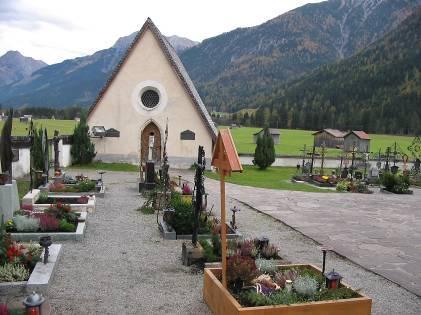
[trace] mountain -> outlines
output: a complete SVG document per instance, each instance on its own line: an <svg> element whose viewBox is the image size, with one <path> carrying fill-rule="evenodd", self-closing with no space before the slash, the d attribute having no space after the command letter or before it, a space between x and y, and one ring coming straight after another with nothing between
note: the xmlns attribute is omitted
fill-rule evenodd
<svg viewBox="0 0 421 315"><path fill-rule="evenodd" d="M364 130L369 132L401 134L421 134L421 7L395 29L366 49L347 59L334 64L323 66L309 74L287 84L264 102L274 105L262 107L255 116L262 120L259 124L267 123L292 128L300 128L314 130L322 128L335 128L343 130L351 129ZM270 116L270 121L263 119Z"/></svg>
<svg viewBox="0 0 421 315"><path fill-rule="evenodd" d="M256 108L267 103L288 80L294 79L311 71L322 65L333 63L350 56L361 50L393 29L421 4L421 0L331 0L315 4L309 4L288 12L258 26L237 29L206 40L201 43L181 52L180 56L183 62L206 104L210 109L228 112L233 112L243 108ZM0 89L0 103L17 107L22 105L63 107L74 104L90 105L134 36L133 34L118 40L113 47L99 51L92 55L65 61L61 63L45 67L35 72L29 77Z"/></svg>
<svg viewBox="0 0 421 315"><path fill-rule="evenodd" d="M30 76L33 72L48 65L40 60L36 60L30 57L23 56L20 52L16 51L9 51L0 57L0 87L26 78Z"/></svg>
<svg viewBox="0 0 421 315"><path fill-rule="evenodd" d="M411 13L417 5L421 4L421 0L330 0L297 8L258 26L246 28L240 28L204 41L200 44L183 52L180 57L208 107L219 111L232 112L242 108L257 108L285 81L295 78L316 68L321 65L332 63L352 55L393 29Z"/></svg>
<svg viewBox="0 0 421 315"><path fill-rule="evenodd" d="M171 36L166 37L169 42L176 51L179 54L186 50L195 46L200 43L183 37L180 37L176 35L173 35Z"/></svg>
<svg viewBox="0 0 421 315"><path fill-rule="evenodd" d="M111 48L101 50L91 55L63 61L63 62L41 68L30 75L22 76L21 80L3 81L0 76L0 102L7 106L12 106L16 107L25 106L64 107L72 105L90 105L95 98L113 69L121 59L128 47L136 36L137 31L127 36L119 38ZM179 52L198 43L185 38L176 36L172 36L167 38L171 45Z"/></svg>

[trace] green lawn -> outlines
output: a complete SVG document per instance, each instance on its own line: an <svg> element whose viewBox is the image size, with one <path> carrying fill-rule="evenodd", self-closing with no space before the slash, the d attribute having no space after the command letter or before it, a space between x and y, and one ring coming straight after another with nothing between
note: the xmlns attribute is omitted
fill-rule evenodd
<svg viewBox="0 0 421 315"><path fill-rule="evenodd" d="M313 138L312 133L315 131L303 130L281 129L281 143L275 146L275 150L277 155L301 156L300 148L301 150L305 143L309 150L313 144ZM255 149L255 145L253 142L253 134L262 129L260 128L243 127L237 128L230 129L239 154L253 154ZM411 144L413 137L386 135L370 134L371 139L371 152L377 152L381 148L383 153L387 146L393 146L395 141L403 150L407 151L407 147ZM341 150L337 149L327 149L327 156L336 157L340 155Z"/></svg>
<svg viewBox="0 0 421 315"><path fill-rule="evenodd" d="M69 135L73 134L74 127L76 126L77 122L73 120L63 120L41 119L34 119L34 125L37 129L42 126L43 128L47 128L48 137L52 138L54 134L54 130L59 130L61 135ZM31 123L24 123L20 122L18 118L14 118L12 128L12 135L17 136L24 136L28 134L28 129ZM0 131L3 127L5 121L0 121Z"/></svg>
<svg viewBox="0 0 421 315"><path fill-rule="evenodd" d="M18 179L17 182L17 186L18 190L19 200L22 200L23 196L27 194L30 188L30 181L28 180L22 179Z"/></svg>
<svg viewBox="0 0 421 315"><path fill-rule="evenodd" d="M77 164L71 166L70 169L80 169L99 170L112 171L131 172L138 172L139 170L139 166L134 165L126 163L110 163L96 162L92 162L94 163L81 165Z"/></svg>
<svg viewBox="0 0 421 315"><path fill-rule="evenodd" d="M253 166L243 166L244 169L242 173L232 173L230 177L226 176L226 182L247 186L284 190L314 192L331 192L334 190L324 189L320 189L307 184L297 183L292 183L290 180L295 173L297 168L291 167L271 167L265 170L261 170ZM219 179L219 174L214 172L206 172L206 176L213 179Z"/></svg>

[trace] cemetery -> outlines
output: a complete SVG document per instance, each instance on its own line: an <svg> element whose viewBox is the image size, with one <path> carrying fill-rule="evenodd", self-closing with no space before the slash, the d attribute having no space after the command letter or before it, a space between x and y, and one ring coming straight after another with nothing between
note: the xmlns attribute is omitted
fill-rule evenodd
<svg viewBox="0 0 421 315"><path fill-rule="evenodd" d="M3 126L0 144L0 211L0 302L2 308L29 314L84 313L124 314L128 313L209 314L366 314L400 313L403 304L410 313L421 309L421 290L419 242L419 222L415 209L421 199L419 190L410 186L420 180L420 138L416 137L406 153L395 144L382 152L370 153L369 136L359 130L338 135L344 146L337 167L327 166L329 151L325 142L301 150L302 155L292 175L288 177L288 188L266 186L275 158L274 137L279 140L279 133L264 128L256 137L255 165L244 167L229 129L216 129L193 84L175 52L149 18L92 106L75 128L70 153L74 164L90 166L94 158L112 162L133 162L137 172L118 172L95 170L66 169L60 159L60 135L55 131L51 155L47 129L29 127L29 189L20 201L12 163L13 157L11 135L13 111ZM252 169L261 174L262 186L256 186L257 177L249 176L245 185L236 185L232 180ZM108 114L113 107L123 118ZM156 72L160 81L149 79ZM275 173L273 181L281 182ZM63 247L58 241L67 241Z"/></svg>

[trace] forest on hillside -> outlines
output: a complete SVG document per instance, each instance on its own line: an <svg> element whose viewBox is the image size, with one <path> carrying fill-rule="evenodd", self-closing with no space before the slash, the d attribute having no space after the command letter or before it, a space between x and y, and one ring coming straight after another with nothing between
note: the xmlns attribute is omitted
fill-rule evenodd
<svg viewBox="0 0 421 315"><path fill-rule="evenodd" d="M421 134L421 43L421 9L406 20L396 29L366 49L352 57L335 64L325 65L310 74L283 86L266 97L255 101L259 108L255 113L250 115L235 115L235 121L247 125L278 127L283 128L296 128L314 130L330 127L344 130L351 129L359 129L374 133Z"/></svg>

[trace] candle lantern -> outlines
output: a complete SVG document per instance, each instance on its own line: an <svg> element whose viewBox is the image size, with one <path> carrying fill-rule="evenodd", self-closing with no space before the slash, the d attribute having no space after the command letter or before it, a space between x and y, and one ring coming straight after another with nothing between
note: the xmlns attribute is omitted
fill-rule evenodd
<svg viewBox="0 0 421 315"><path fill-rule="evenodd" d="M40 237L39 245L44 248L44 258L43 262L45 265L48 261L49 251L49 247L52 243L51 236L44 236Z"/></svg>
<svg viewBox="0 0 421 315"><path fill-rule="evenodd" d="M343 277L338 273L334 271L334 268L332 271L326 274L325 273L326 283L326 287L329 289L335 289L339 288L341 280Z"/></svg>
<svg viewBox="0 0 421 315"><path fill-rule="evenodd" d="M23 304L25 305L26 313L28 315L42 315L41 311L42 305L45 302L45 298L41 295L37 294L34 290L31 294L24 299Z"/></svg>

